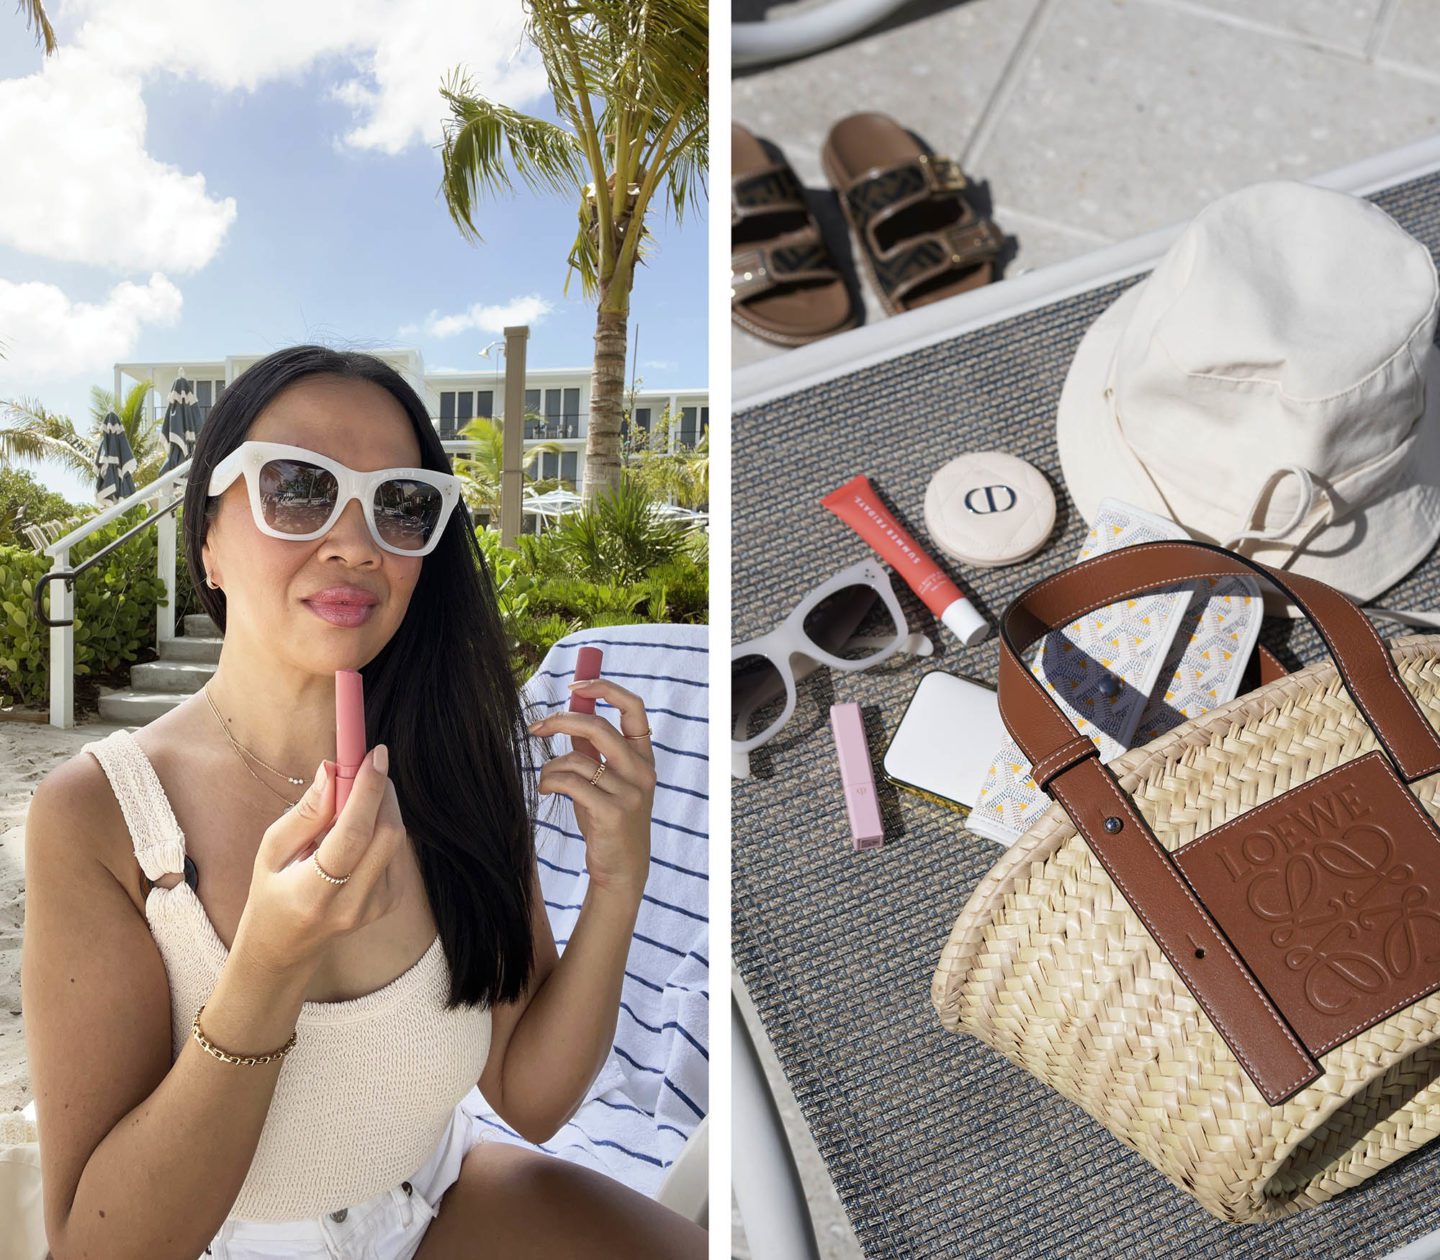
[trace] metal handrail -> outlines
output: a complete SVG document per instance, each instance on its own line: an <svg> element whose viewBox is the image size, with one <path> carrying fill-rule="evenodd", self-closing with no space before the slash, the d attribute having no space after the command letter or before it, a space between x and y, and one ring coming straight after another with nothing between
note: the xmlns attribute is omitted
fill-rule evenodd
<svg viewBox="0 0 1440 1260"><path fill-rule="evenodd" d="M65 581L67 586L73 588L75 579L102 560L118 547L162 516L177 511L183 500L177 496L169 505L159 509L91 556L75 569L60 569L54 568L42 577L34 589L34 601L37 620L51 628L73 625L73 619L56 620L51 617L44 611L42 600L49 583L59 579ZM47 547L46 554L52 550Z"/></svg>
<svg viewBox="0 0 1440 1260"><path fill-rule="evenodd" d="M70 550L73 546L110 522L122 516L130 509L187 476L191 463L189 459L175 468L158 477L127 497L85 522L44 549L44 554L55 558L60 552Z"/></svg>
<svg viewBox="0 0 1440 1260"><path fill-rule="evenodd" d="M167 600L157 607L157 641L174 639L175 561L175 511L183 501L174 489L187 476L192 463L188 459L45 547L41 553L50 557L53 565L37 584L33 593L37 619L50 629L50 725L65 729L74 727L74 587L76 579L124 543L152 525L159 531L157 567L167 592ZM71 549L138 505L161 498L159 508L74 569L69 566ZM49 614L44 610L43 597L49 589Z"/></svg>

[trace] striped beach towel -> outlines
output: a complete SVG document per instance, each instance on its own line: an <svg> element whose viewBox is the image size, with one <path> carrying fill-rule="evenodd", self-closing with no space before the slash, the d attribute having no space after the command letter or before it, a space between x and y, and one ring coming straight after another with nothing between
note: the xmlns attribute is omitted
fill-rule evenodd
<svg viewBox="0 0 1440 1260"><path fill-rule="evenodd" d="M651 835L651 869L625 971L615 1043L585 1102L570 1122L539 1149L593 1167L653 1197L669 1166L708 1109L708 889L707 626L645 625L585 630L558 641L524 689L524 701L536 717L565 708L579 647L590 643L604 651L602 674L642 697L649 713L657 776ZM541 881L556 945L564 952L587 888L584 845L568 798L542 797L536 835ZM503 1140L523 1144L474 1090L467 1105ZM618 711L601 700L596 713L618 724ZM556 753L569 750L568 736L552 740Z"/></svg>

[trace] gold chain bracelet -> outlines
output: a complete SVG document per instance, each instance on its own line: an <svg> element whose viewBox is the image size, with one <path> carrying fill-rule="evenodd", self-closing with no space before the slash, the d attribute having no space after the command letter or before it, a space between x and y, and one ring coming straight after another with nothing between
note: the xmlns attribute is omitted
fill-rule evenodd
<svg viewBox="0 0 1440 1260"><path fill-rule="evenodd" d="M210 1042L201 1030L199 1020L204 1008L203 1003L192 1021L192 1032L195 1039L207 1053L225 1062L240 1065L256 1065L266 1063L283 1058L296 1043L297 1032L293 1031L285 1045L279 1049L259 1056L236 1056L221 1049Z"/></svg>

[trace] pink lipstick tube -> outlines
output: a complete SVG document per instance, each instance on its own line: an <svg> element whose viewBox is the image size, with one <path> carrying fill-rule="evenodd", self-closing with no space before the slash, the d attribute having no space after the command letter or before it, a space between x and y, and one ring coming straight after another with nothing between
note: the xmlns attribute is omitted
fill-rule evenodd
<svg viewBox="0 0 1440 1260"><path fill-rule="evenodd" d="M576 666L573 681L588 681L600 677L603 654L600 648L583 646L578 649ZM569 711L579 713L594 714L596 710L596 698L583 696L572 693L569 702ZM591 741L583 737L576 736L572 738L572 749L598 761L602 759Z"/></svg>
<svg viewBox="0 0 1440 1260"><path fill-rule="evenodd" d="M869 749L864 729L862 712L859 703L848 702L833 704L829 712L853 847L857 851L881 847L884 842L884 828L875 786Z"/></svg>
<svg viewBox="0 0 1440 1260"><path fill-rule="evenodd" d="M336 670L335 687L336 711L336 739L337 759L335 815L340 816L367 752L363 692L363 677L357 670Z"/></svg>

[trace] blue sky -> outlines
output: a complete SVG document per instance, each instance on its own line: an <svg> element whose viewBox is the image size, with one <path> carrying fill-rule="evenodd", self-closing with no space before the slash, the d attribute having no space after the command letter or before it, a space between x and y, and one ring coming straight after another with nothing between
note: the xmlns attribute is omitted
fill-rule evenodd
<svg viewBox="0 0 1440 1260"><path fill-rule="evenodd" d="M397 38L387 15L409 7L322 0L247 0L193 5L171 0L73 0L50 7L64 51L46 63L17 12L0 12L0 142L11 174L43 200L0 210L0 398L34 397L86 425L89 385L111 386L115 360L198 359L267 350L309 339L360 346L418 345L428 369L489 367L475 355L507 323L529 321L531 368L587 365L592 351L594 313L575 280L566 296L564 261L577 221L570 199L518 191L482 204L479 246L463 241L439 197L440 78L460 60L505 104L549 116L551 106L532 56L517 52L518 5L441 0L425 39ZM638 375L648 387L692 387L706 383L706 225L703 211L677 226L652 212L653 250L637 281L630 322L640 333ZM40 480L79 501L92 489L54 467L29 468ZM450 336L431 326L438 319L470 325ZM290 35L278 53L276 32Z"/></svg>

